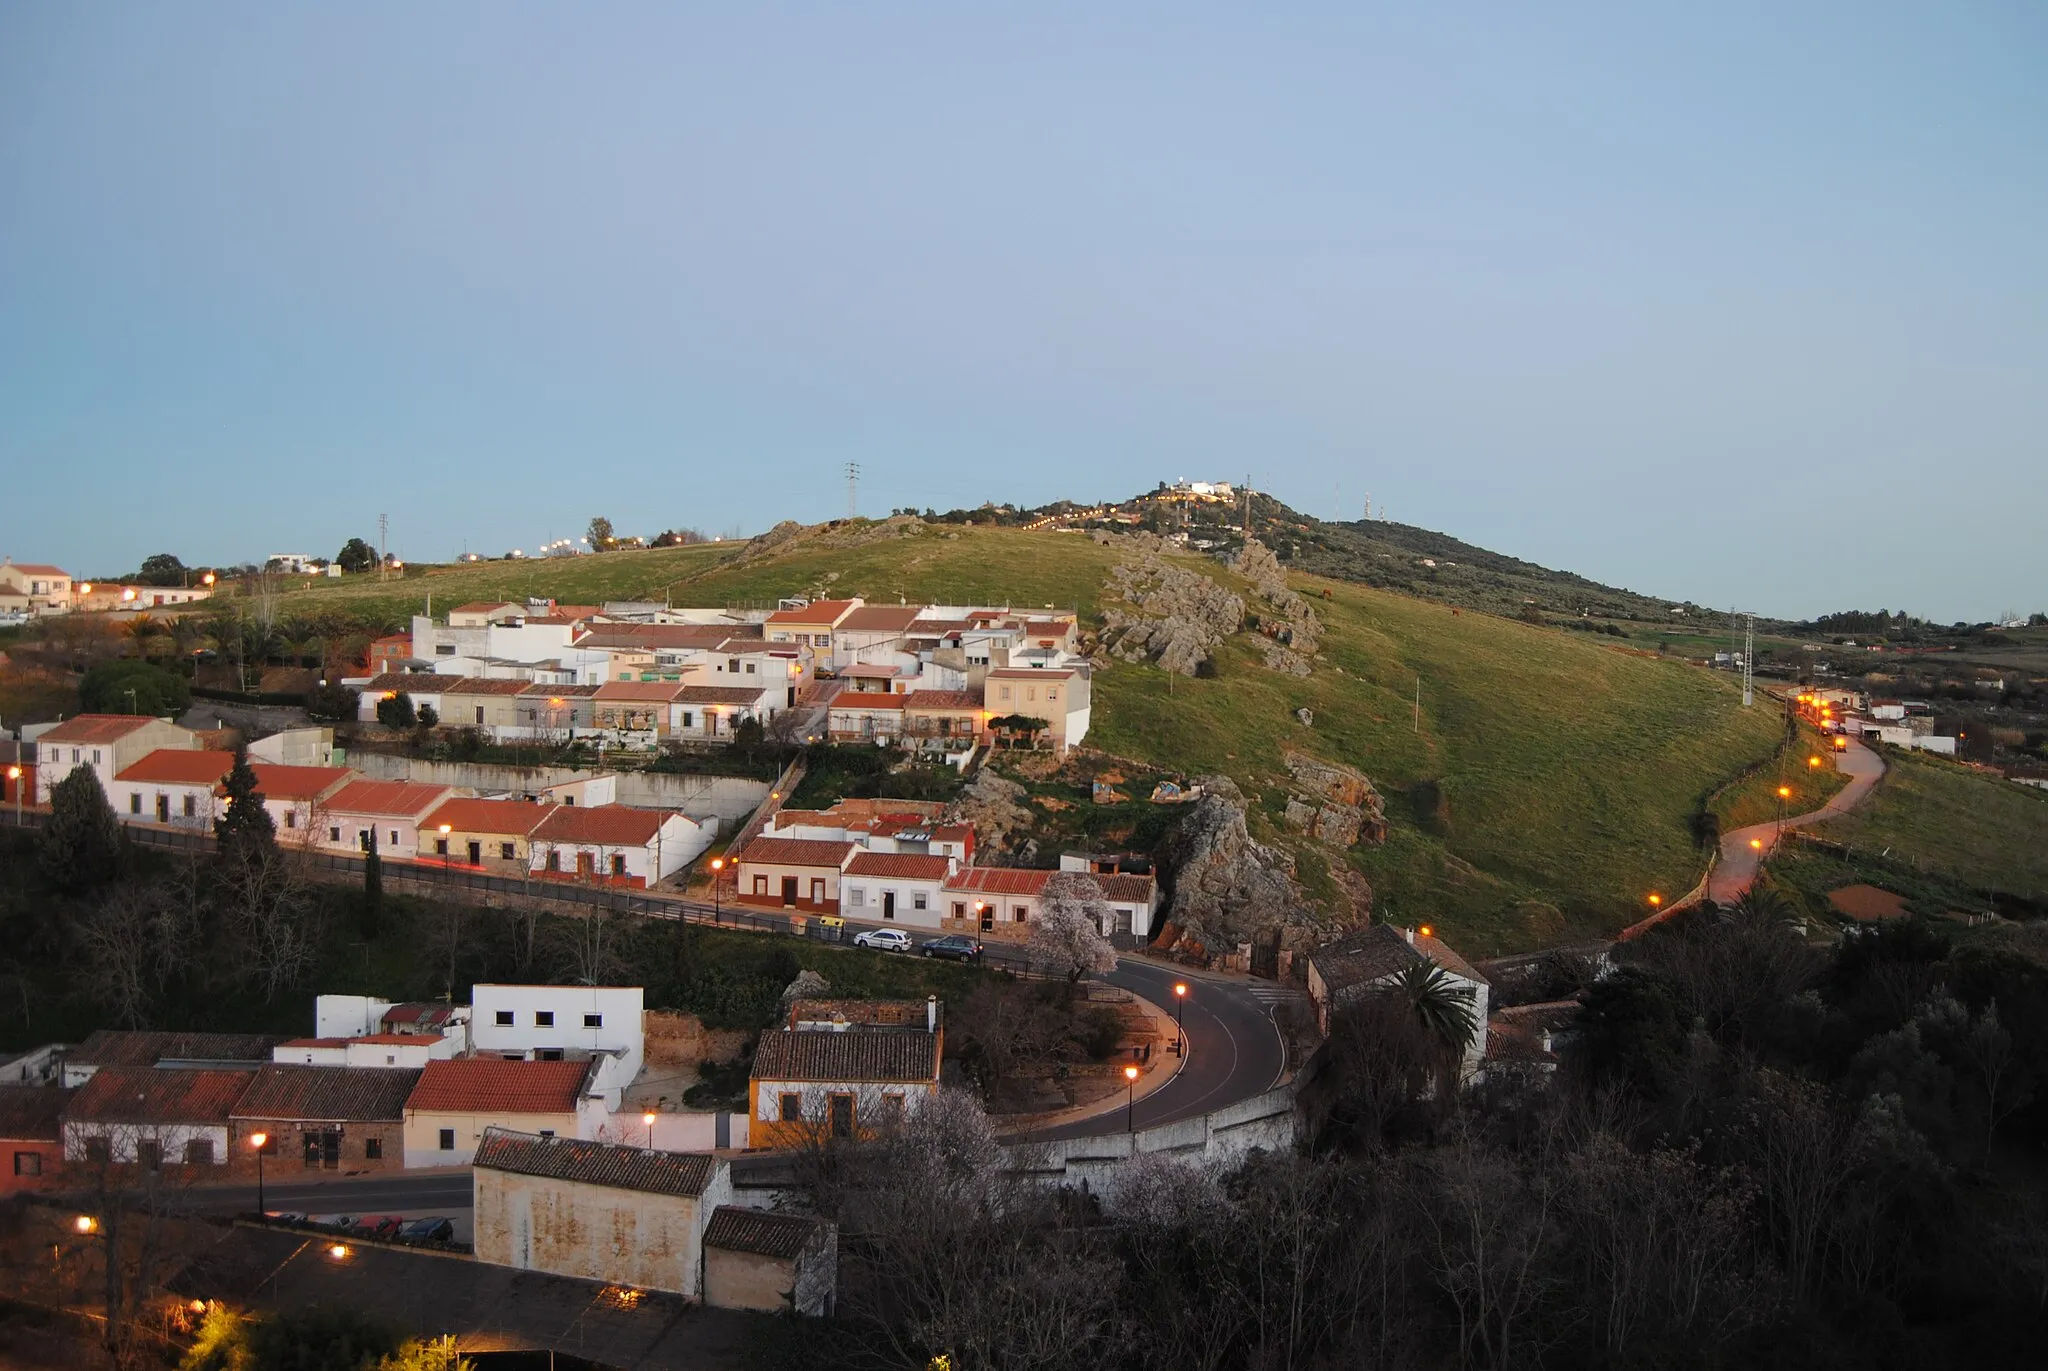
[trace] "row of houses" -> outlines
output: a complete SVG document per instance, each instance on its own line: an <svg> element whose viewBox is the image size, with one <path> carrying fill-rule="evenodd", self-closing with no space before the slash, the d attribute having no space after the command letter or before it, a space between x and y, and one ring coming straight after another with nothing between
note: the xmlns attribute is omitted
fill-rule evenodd
<svg viewBox="0 0 2048 1371"><path fill-rule="evenodd" d="M387 859L436 861L507 874L653 886L681 871L711 845L718 827L716 819L695 820L675 811L629 807L608 803L616 788L588 778L548 789L539 800L479 798L442 784L368 779L345 767L267 760L287 753L285 734L250 745L257 790L282 842L316 852L359 853L373 849ZM226 809L225 781L235 762L232 752L202 746L202 735L164 720L119 715L84 715L32 732L33 774L22 779L37 804L47 804L56 784L78 767L95 773L117 816L128 822L207 831Z"/></svg>

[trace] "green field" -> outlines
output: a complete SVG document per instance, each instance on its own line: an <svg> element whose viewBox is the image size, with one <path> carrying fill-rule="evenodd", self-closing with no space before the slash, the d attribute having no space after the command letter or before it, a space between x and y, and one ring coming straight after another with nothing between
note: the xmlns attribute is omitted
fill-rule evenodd
<svg viewBox="0 0 2048 1371"><path fill-rule="evenodd" d="M1774 708L1740 709L1733 679L1570 634L1340 581L1296 576L1326 622L1321 664L1307 680L1266 671L1248 634L1224 646L1215 679L1187 679L1121 663L1099 674L1089 744L1158 768L1231 774L1257 800L1286 788L1284 746L1359 767L1385 791L1394 831L1384 848L1338 854L1305 845L1304 882L1314 895L1336 896L1328 865L1349 859L1374 886L1382 914L1435 921L1474 956L1614 930L1635 918L1649 892L1686 890L1699 870L1686 819L1705 795L1773 748L1779 732ZM716 565L732 545L614 554L545 563L492 563L405 581L412 607L429 585L440 602L547 594L568 602L672 594L676 604L762 604L795 593L1068 607L1093 615L1103 579L1120 554L1081 535L935 525L842 547L814 538L737 568ZM1449 832L1426 832L1411 820L1404 790L1420 778L1437 778L1450 802ZM328 582L293 599L336 609L389 600L388 590ZM1190 556L1184 564L1230 582L1216 561ZM1293 841L1272 829L1263 806L1254 806L1262 836ZM1316 715L1308 729L1292 716L1304 704ZM1420 728L1413 699L1420 676Z"/></svg>
<svg viewBox="0 0 2048 1371"><path fill-rule="evenodd" d="M1816 811L1848 784L1850 777L1836 769L1830 744L1815 731L1802 725L1795 745L1784 749L1780 764L1767 765L1718 794L1712 805L1723 833L1754 824ZM1793 792L1782 804L1777 791L1781 785ZM1819 756L1823 762L1819 768L1810 767L1809 758Z"/></svg>
<svg viewBox="0 0 2048 1371"><path fill-rule="evenodd" d="M2048 793L2004 781L1958 764L1923 755L1887 751L1888 773L1863 807L1818 829L1820 836L1865 850L1888 851L1890 859L1950 879L1970 888L2015 894L2034 900L2048 900Z"/></svg>

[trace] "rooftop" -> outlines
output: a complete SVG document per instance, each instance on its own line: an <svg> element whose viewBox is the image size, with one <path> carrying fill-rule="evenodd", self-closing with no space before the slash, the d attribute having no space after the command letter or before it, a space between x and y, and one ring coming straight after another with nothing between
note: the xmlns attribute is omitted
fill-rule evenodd
<svg viewBox="0 0 2048 1371"><path fill-rule="evenodd" d="M436 830L444 824L454 832L486 833L527 836L550 814L551 806L517 800L492 800L464 798L446 800L420 822L423 829Z"/></svg>
<svg viewBox="0 0 2048 1371"><path fill-rule="evenodd" d="M1052 870L990 867L966 867L958 871L944 883L947 890L965 893L1029 896L1040 895L1047 881L1058 873Z"/></svg>
<svg viewBox="0 0 2048 1371"><path fill-rule="evenodd" d="M842 868L848 855L856 850L856 844L846 841L813 840L758 837L747 844L739 858L743 863Z"/></svg>
<svg viewBox="0 0 2048 1371"><path fill-rule="evenodd" d="M473 1162L475 1168L651 1193L694 1198L703 1194L717 1172L718 1160L708 1154L659 1151L600 1142L535 1135L488 1127Z"/></svg>
<svg viewBox="0 0 2048 1371"><path fill-rule="evenodd" d="M766 623L778 625L835 626L851 611L858 607L859 602L851 599L839 600L821 600L799 609L781 610L769 615Z"/></svg>
<svg viewBox="0 0 2048 1371"><path fill-rule="evenodd" d="M185 1069L147 1067L104 1067L79 1089L65 1112L67 1122L118 1124L159 1124L225 1121L256 1073L251 1070Z"/></svg>
<svg viewBox="0 0 2048 1371"><path fill-rule="evenodd" d="M66 1055L70 1063L108 1067L151 1067L159 1061L267 1062L274 1046L282 1040L278 1035L102 1029L94 1032Z"/></svg>
<svg viewBox="0 0 2048 1371"><path fill-rule="evenodd" d="M149 782L172 784L210 785L221 781L233 767L233 754L225 752L172 749L157 749L118 773L116 780L142 783Z"/></svg>
<svg viewBox="0 0 2048 1371"><path fill-rule="evenodd" d="M449 796L450 787L403 781L358 780L345 786L327 801L328 810L333 813L366 814L412 818L421 815Z"/></svg>
<svg viewBox="0 0 2048 1371"><path fill-rule="evenodd" d="M944 856L903 853L860 852L856 854L846 869L846 875L899 879L926 880L943 880L952 867L952 860Z"/></svg>
<svg viewBox="0 0 2048 1371"><path fill-rule="evenodd" d="M720 704L749 705L757 703L766 687L731 687L686 685L677 698L679 703L692 704Z"/></svg>
<svg viewBox="0 0 2048 1371"><path fill-rule="evenodd" d="M29 1140L52 1141L60 1139L62 1115L76 1091L46 1086L11 1084L0 1086L0 1140Z"/></svg>
<svg viewBox="0 0 2048 1371"><path fill-rule="evenodd" d="M1451 974L1474 983L1485 983L1485 978L1465 960L1434 936L1415 929L1412 942L1407 931L1388 924L1375 924L1348 934L1311 952L1310 960L1330 990L1370 984L1397 974L1408 966L1431 960Z"/></svg>
<svg viewBox="0 0 2048 1371"><path fill-rule="evenodd" d="M573 1114L591 1069L590 1062L552 1061L514 1061L489 1056L428 1062L405 1105L414 1110L500 1114Z"/></svg>
<svg viewBox="0 0 2048 1371"><path fill-rule="evenodd" d="M904 694L846 690L839 693L831 702L830 709L834 712L857 709L901 711L910 697Z"/></svg>
<svg viewBox="0 0 2048 1371"><path fill-rule="evenodd" d="M445 695L486 696L512 696L522 694L531 688L533 684L530 680L470 677L449 677L439 691Z"/></svg>
<svg viewBox="0 0 2048 1371"><path fill-rule="evenodd" d="M941 1034L855 1028L841 1031L769 1030L761 1034L750 1073L754 1080L805 1082L933 1083L939 1078Z"/></svg>
<svg viewBox="0 0 2048 1371"><path fill-rule="evenodd" d="M908 710L953 711L978 712L982 706L982 700L976 692L963 691L919 690L904 697L904 705Z"/></svg>
<svg viewBox="0 0 2048 1371"><path fill-rule="evenodd" d="M555 806L531 833L531 838L553 842L624 846L639 846L653 841L663 824L673 816L673 811L635 808L616 805L589 806Z"/></svg>
<svg viewBox="0 0 2048 1371"><path fill-rule="evenodd" d="M251 766L257 778L259 793L267 799L281 801L308 800L318 799L356 774L343 767L300 766L252 762Z"/></svg>
<svg viewBox="0 0 2048 1371"><path fill-rule="evenodd" d="M150 716L102 714L80 714L43 733L37 741L51 743L80 744L111 743L153 723L159 721Z"/></svg>
<svg viewBox="0 0 2048 1371"><path fill-rule="evenodd" d="M749 1253L780 1259L797 1257L824 1226L823 1221L814 1217L723 1204L715 1209L703 1239L704 1247Z"/></svg>
<svg viewBox="0 0 2048 1371"><path fill-rule="evenodd" d="M904 632L923 612L923 606L904 605L900 606L864 605L846 616L837 626L841 631L856 632Z"/></svg>
<svg viewBox="0 0 2048 1371"><path fill-rule="evenodd" d="M406 1104L421 1077L420 1069L272 1064L259 1069L229 1116L237 1119L339 1121L403 1121Z"/></svg>
<svg viewBox="0 0 2048 1371"><path fill-rule="evenodd" d="M545 697L562 699L594 697L601 686L596 685L549 683L526 683L526 688L519 693L523 696Z"/></svg>
<svg viewBox="0 0 2048 1371"><path fill-rule="evenodd" d="M599 687L594 697L598 702L670 702L676 700L685 688L680 682L660 681L632 681L617 680L606 682Z"/></svg>

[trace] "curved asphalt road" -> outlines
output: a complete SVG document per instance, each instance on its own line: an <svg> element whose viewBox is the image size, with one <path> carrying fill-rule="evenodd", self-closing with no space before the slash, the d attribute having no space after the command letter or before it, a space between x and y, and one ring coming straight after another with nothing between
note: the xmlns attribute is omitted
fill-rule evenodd
<svg viewBox="0 0 2048 1371"><path fill-rule="evenodd" d="M1784 830L1802 828L1842 815L1863 802L1886 771L1883 759L1859 741L1849 738L1846 750L1832 754L1840 771L1852 779L1818 811L1736 829L1722 836L1719 859L1707 885L1706 898L1720 904L1733 903L1752 886L1764 862L1772 854ZM1752 848L1752 839L1760 845Z"/></svg>

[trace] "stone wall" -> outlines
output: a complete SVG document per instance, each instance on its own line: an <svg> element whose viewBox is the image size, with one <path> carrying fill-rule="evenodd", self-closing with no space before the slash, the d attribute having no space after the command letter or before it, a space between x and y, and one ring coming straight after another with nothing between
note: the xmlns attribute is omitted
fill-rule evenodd
<svg viewBox="0 0 2048 1371"><path fill-rule="evenodd" d="M1291 1083L1201 1116L1138 1130L1046 1142L1011 1144L1005 1148L1005 1168L1014 1175L1051 1185L1081 1188L1112 1203L1127 1169L1139 1159L1157 1156L1184 1162L1228 1166L1255 1149L1278 1152L1292 1149L1299 1135L1295 1085Z"/></svg>

